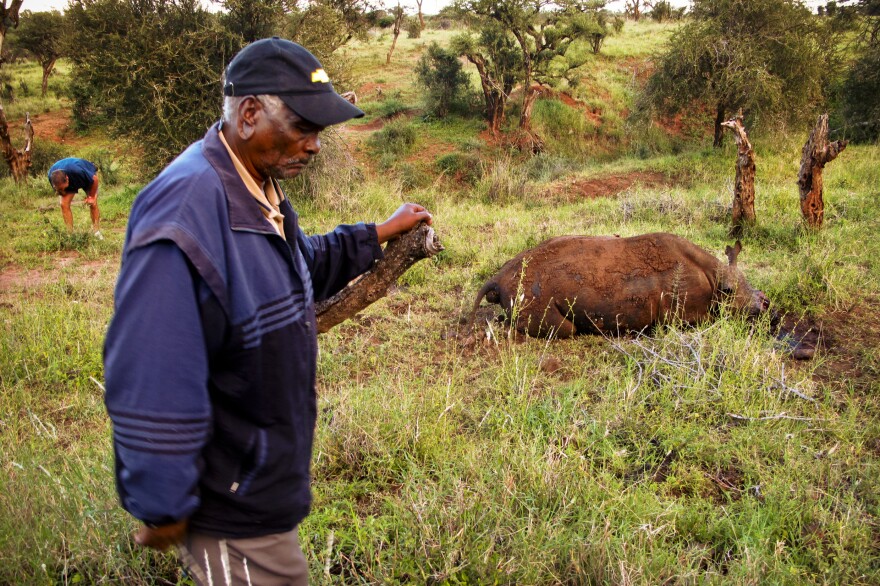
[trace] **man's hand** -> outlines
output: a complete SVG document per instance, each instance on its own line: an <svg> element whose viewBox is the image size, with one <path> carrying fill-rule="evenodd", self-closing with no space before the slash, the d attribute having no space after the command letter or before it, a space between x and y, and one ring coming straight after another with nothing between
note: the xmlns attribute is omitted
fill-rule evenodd
<svg viewBox="0 0 880 586"><path fill-rule="evenodd" d="M134 535L135 542L139 545L163 551L172 546L182 541L186 533L187 525L187 520L185 519L172 524L154 527L144 526Z"/></svg>
<svg viewBox="0 0 880 586"><path fill-rule="evenodd" d="M411 203L406 203L400 207L384 222L376 226L378 238L380 244L392 239L408 231L423 221L427 222L428 224L432 224L432 215L423 207L417 204Z"/></svg>

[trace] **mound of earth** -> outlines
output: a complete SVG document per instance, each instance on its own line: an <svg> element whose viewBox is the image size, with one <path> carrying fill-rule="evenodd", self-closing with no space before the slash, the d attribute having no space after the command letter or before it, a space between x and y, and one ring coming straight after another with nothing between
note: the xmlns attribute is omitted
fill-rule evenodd
<svg viewBox="0 0 880 586"><path fill-rule="evenodd" d="M663 173L656 171L636 171L628 173L608 175L588 178L578 178L567 182L553 184L542 193L542 198L570 202L601 197L612 197L637 185L645 187L672 186L678 182Z"/></svg>

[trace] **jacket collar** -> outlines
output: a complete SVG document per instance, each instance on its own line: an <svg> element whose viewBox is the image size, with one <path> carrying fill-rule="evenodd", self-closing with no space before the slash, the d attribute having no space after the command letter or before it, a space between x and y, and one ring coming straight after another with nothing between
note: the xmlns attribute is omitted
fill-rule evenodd
<svg viewBox="0 0 880 586"><path fill-rule="evenodd" d="M208 131L203 141L202 148L203 154L218 174L225 191L229 213L230 227L235 230L244 230L272 234L277 234L269 224L256 201L247 189L237 171L226 148L219 138L220 122L216 122Z"/></svg>

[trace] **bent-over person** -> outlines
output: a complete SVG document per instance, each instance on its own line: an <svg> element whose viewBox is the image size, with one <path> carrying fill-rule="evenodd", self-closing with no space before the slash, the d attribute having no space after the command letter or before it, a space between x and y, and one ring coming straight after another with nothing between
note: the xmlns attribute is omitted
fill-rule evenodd
<svg viewBox="0 0 880 586"><path fill-rule="evenodd" d="M99 181L96 166L91 162L81 158L69 157L57 161L48 171L49 182L58 195L63 219L69 231L73 231L73 217L71 207L72 199L81 188L86 194L85 203L89 206L94 236L99 239L103 239L99 229L100 214L97 201Z"/></svg>

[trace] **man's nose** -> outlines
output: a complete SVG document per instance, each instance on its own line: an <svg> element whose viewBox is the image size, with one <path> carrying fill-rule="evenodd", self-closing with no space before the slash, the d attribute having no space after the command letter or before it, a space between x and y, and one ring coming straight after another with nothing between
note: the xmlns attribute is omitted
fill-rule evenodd
<svg viewBox="0 0 880 586"><path fill-rule="evenodd" d="M319 153L321 149L321 143L319 135L316 133L309 137L306 142L305 147L306 152L312 155L315 155Z"/></svg>

